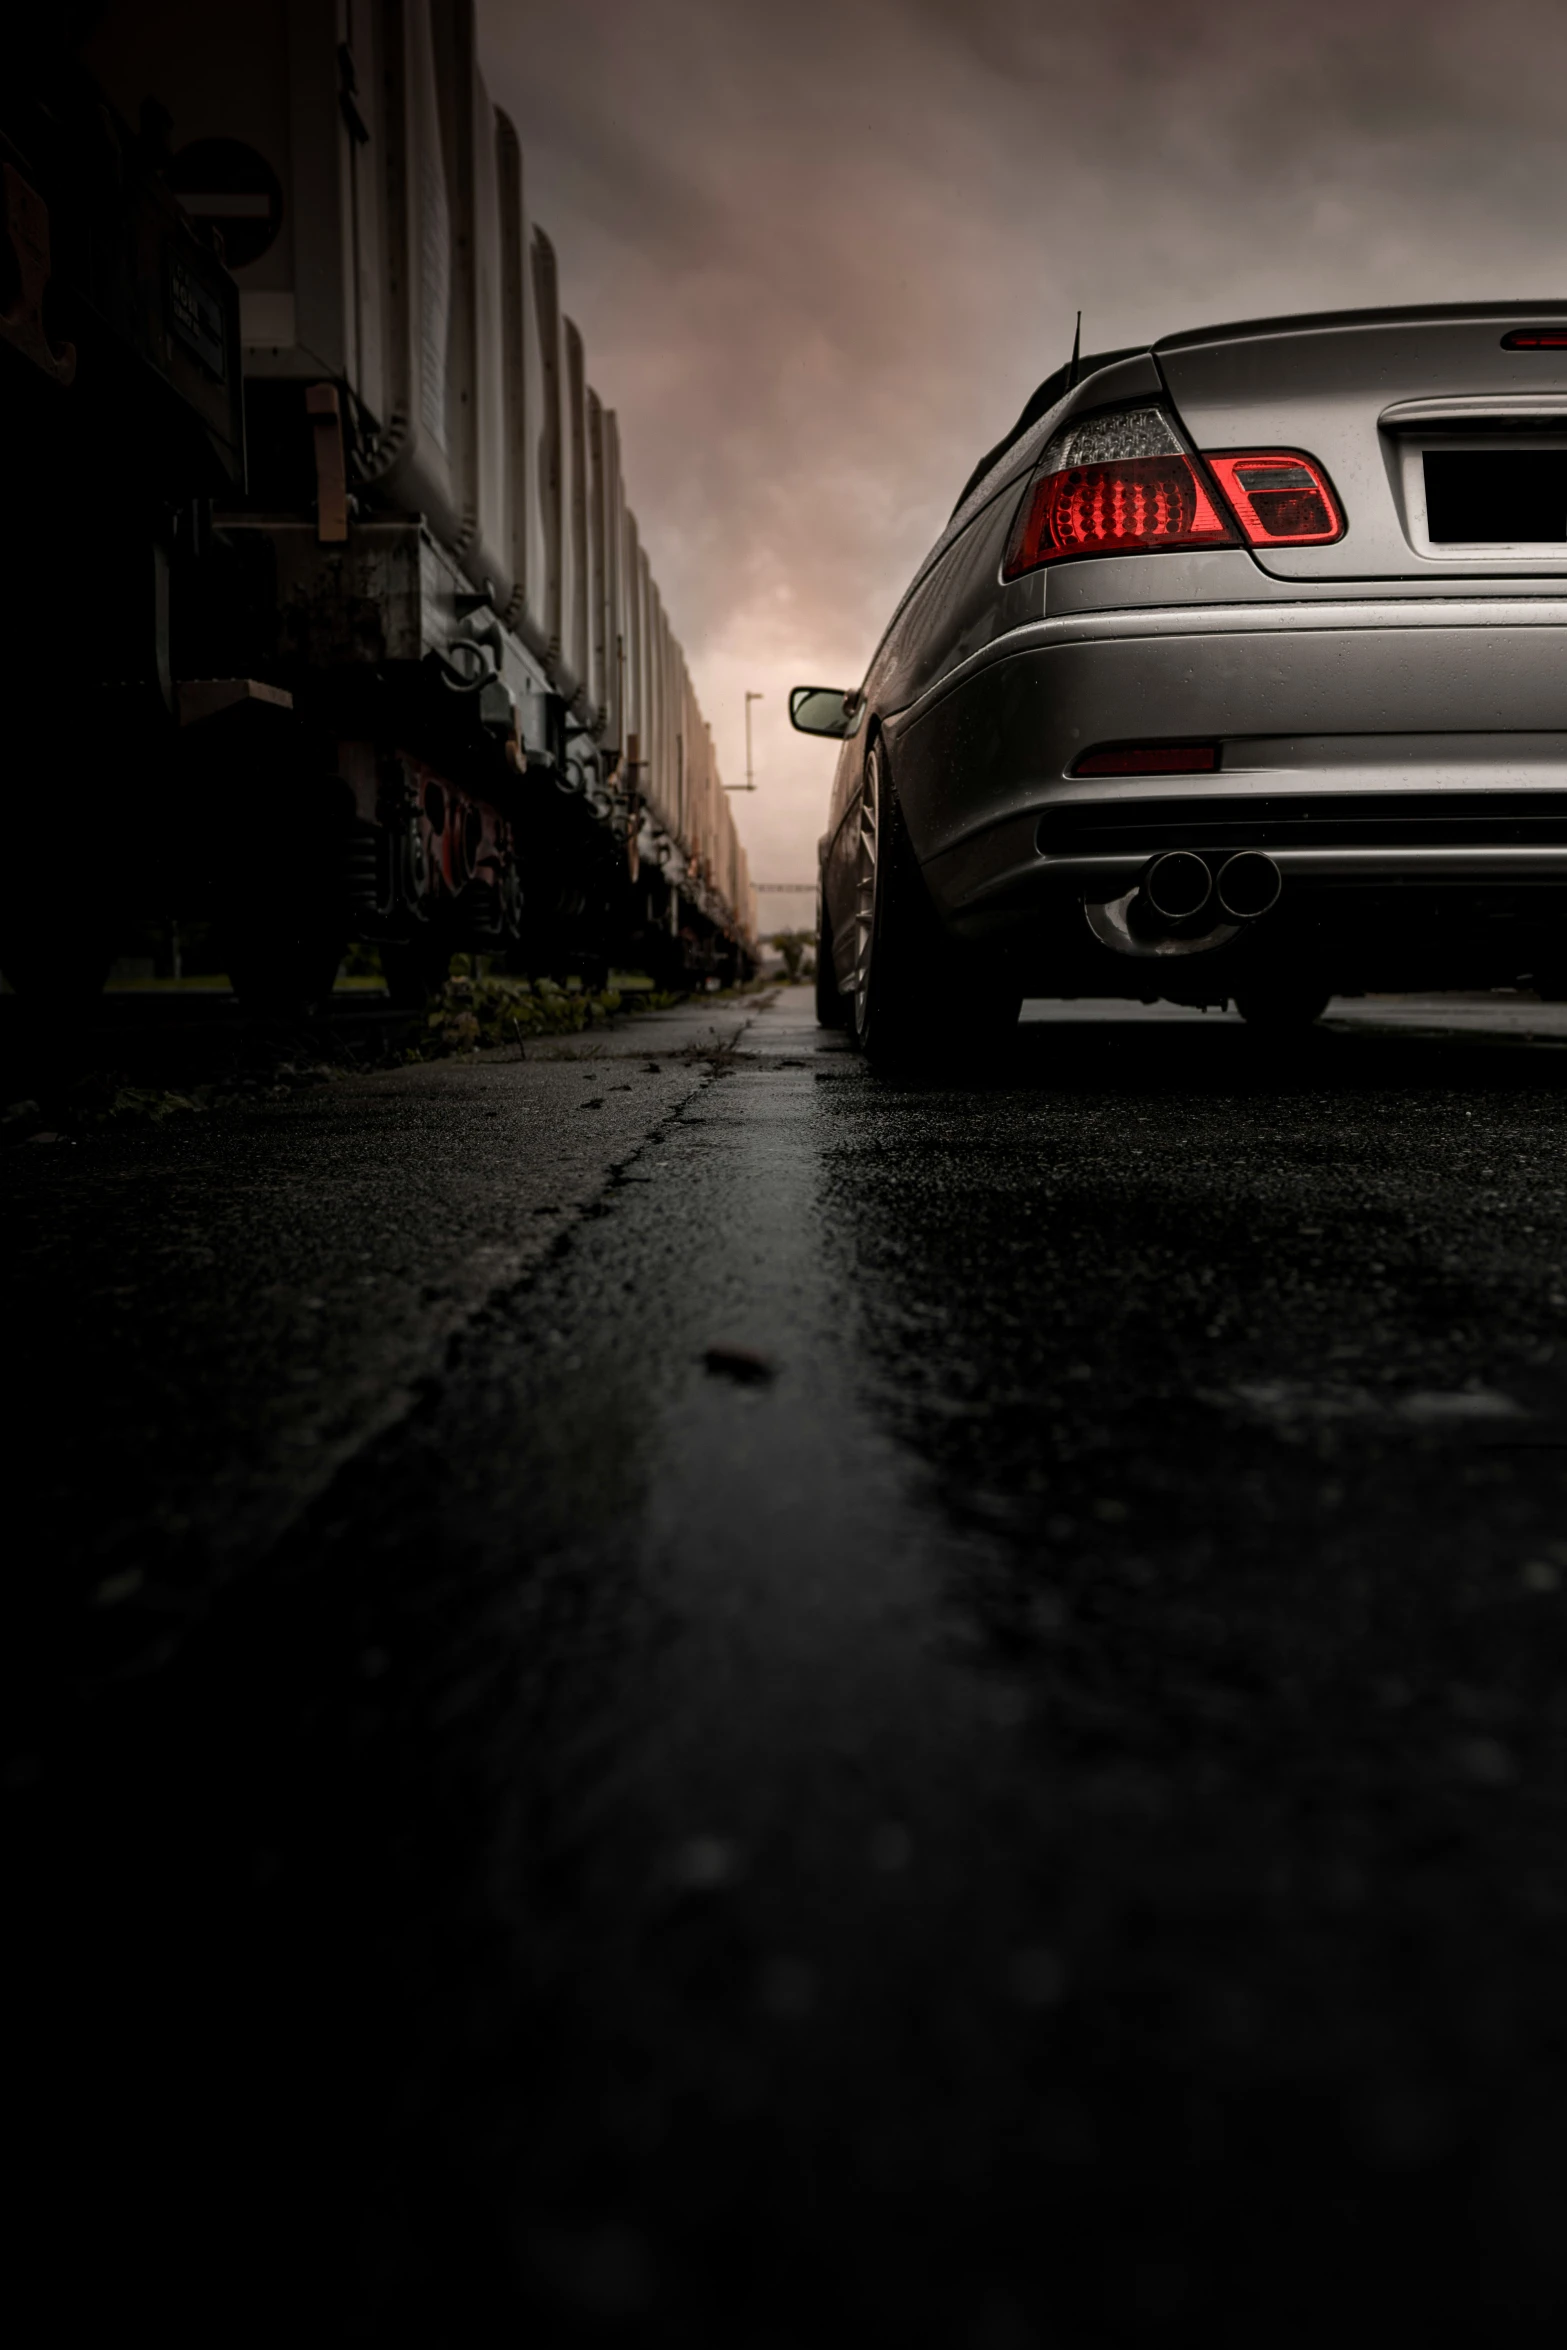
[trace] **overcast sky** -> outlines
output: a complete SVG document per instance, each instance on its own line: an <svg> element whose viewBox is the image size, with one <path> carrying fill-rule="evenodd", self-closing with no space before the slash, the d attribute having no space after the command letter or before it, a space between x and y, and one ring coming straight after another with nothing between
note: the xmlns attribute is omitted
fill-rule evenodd
<svg viewBox="0 0 1567 2350"><path fill-rule="evenodd" d="M1559 0L1076 0L479 0L491 90L522 134L532 210L557 243L564 303L584 332L591 380L619 415L629 495L731 782L742 779L742 692L756 687L757 795L733 802L759 880L810 876L832 753L789 732L783 705L790 682L856 683L893 602L975 460L1069 348L1074 310L1083 307L1085 347L1106 348L1213 320L1386 302L1567 295L1567 7Z"/></svg>

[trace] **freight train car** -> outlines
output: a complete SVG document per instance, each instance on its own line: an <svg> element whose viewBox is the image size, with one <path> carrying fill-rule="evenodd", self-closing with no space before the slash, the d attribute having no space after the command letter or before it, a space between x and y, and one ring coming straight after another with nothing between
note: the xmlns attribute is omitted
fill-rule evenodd
<svg viewBox="0 0 1567 2350"><path fill-rule="evenodd" d="M100 984L115 921L139 895L158 891L156 833L168 838L177 794L177 697L170 617L177 584L199 553L204 516L242 493L244 477L238 294L231 276L167 187L167 121L152 102L126 118L108 107L47 11L13 10L0 33L0 656L3 672L5 836L0 865L0 945L12 985L49 991ZM150 818L148 792L161 794L161 823Z"/></svg>
<svg viewBox="0 0 1567 2350"><path fill-rule="evenodd" d="M1 396L25 424L0 459L54 592L30 613L9 706L33 705L31 737L96 780L68 803L40 788L40 829L71 827L70 883L42 840L7 896L0 953L21 985L47 968L49 938L109 939L128 902L213 915L239 992L282 1007L320 998L351 935L376 943L395 994L417 1000L463 947L553 972L634 961L671 980L750 966L755 902L705 725L624 495L616 419L588 382L582 337L562 308L554 247L530 217L516 132L487 96L466 0L106 0L75 60L25 63L40 118L112 125L113 169L8 124L7 166L67 263L32 257ZM130 252L118 377L84 331L74 375L50 336L51 306L115 239ZM112 545L115 652L103 655L105 547ZM118 385L138 367L139 409ZM52 517L70 513L68 552Z"/></svg>

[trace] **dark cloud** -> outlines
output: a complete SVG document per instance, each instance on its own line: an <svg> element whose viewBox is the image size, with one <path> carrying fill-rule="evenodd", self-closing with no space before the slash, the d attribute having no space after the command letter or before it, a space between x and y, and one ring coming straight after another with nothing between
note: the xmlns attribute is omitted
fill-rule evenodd
<svg viewBox="0 0 1567 2350"><path fill-rule="evenodd" d="M781 699L791 677L851 680L972 462L1066 350L1079 303L1090 343L1108 347L1215 319L1389 302L1561 293L1567 236L1560 93L1567 84L1567 14L1556 0L1314 0L1302 7L1229 0L1030 6L1019 0L480 0L491 87L523 135L532 204L558 243L566 302L584 330L593 381L620 413L630 494L731 777L741 766L740 692L759 685L758 767L767 789L736 806L762 877L808 871L825 789L826 755L786 732Z"/></svg>

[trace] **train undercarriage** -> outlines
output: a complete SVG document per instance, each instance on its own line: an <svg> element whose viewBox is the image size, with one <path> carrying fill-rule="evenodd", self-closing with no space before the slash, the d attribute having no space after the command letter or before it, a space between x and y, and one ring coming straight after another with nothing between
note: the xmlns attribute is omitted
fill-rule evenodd
<svg viewBox="0 0 1567 2350"><path fill-rule="evenodd" d="M122 579L114 632L96 637L99 661L47 620L70 596L66 565L44 553L10 632L32 691L11 725L10 853L0 894L0 967L15 992L58 1000L89 995L152 923L205 932L243 1002L300 1014L322 1002L352 942L374 947L394 1002L417 1008L440 986L454 953L485 954L507 970L602 984L612 968L638 969L668 989L746 977L753 955L717 894L653 820L641 794L637 738L609 760L492 613L457 612L465 590L415 518L394 531L371 524L359 549L320 549L310 520L211 515L196 501L119 523ZM344 635L374 612L374 643L344 646ZM395 591L353 573L403 565ZM51 778L48 793L15 789L23 774ZM68 840L63 893L43 878L61 871L62 828ZM79 529L92 530L91 500L80 500ZM389 609L406 635L387 647Z"/></svg>

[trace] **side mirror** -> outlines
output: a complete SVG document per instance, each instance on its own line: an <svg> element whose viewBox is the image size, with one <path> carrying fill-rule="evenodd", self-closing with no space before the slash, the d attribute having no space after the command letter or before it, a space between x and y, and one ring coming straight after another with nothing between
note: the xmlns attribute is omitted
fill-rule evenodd
<svg viewBox="0 0 1567 2350"><path fill-rule="evenodd" d="M803 733L837 739L847 739L856 734L865 714L865 699L858 692L801 685L791 690L789 698L789 715L792 726Z"/></svg>

